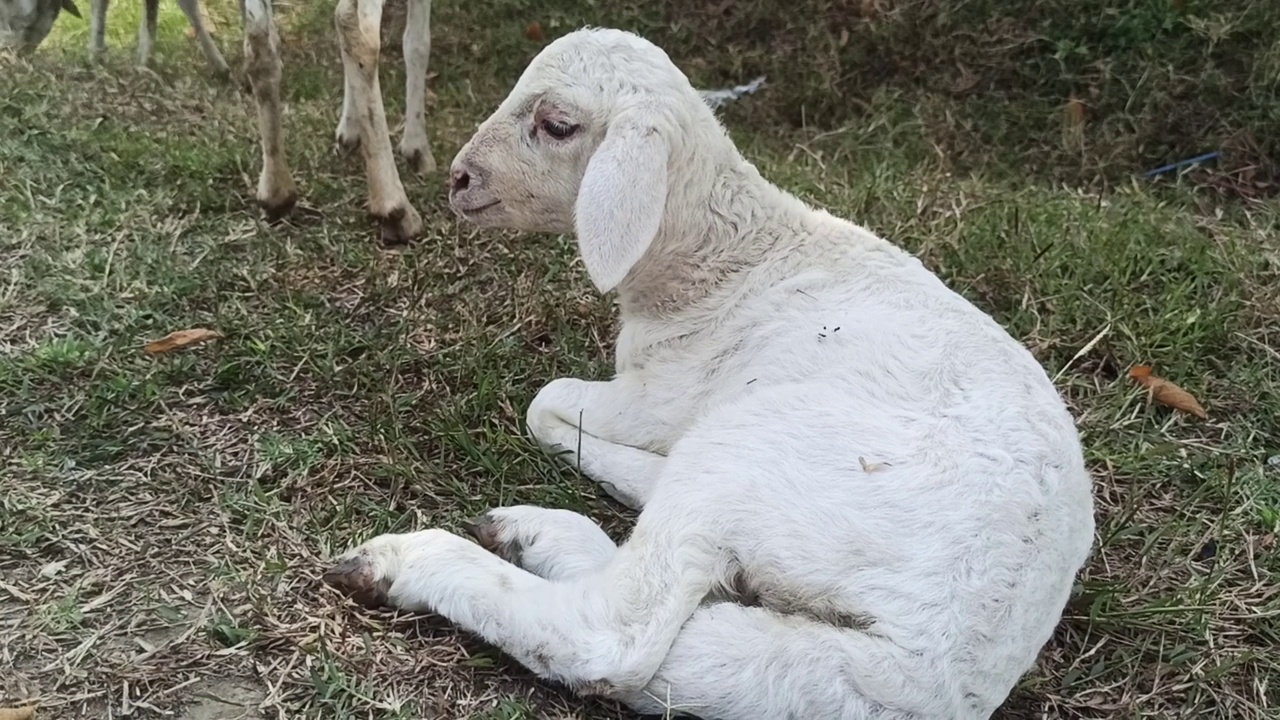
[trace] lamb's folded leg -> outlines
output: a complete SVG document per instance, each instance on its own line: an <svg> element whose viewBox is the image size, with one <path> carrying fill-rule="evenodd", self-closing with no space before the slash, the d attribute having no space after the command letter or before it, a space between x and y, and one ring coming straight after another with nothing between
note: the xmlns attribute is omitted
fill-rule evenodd
<svg viewBox="0 0 1280 720"><path fill-rule="evenodd" d="M616 551L604 566L565 584L549 582L496 557L476 544L442 530L378 536L342 556L325 576L326 581L367 603L383 603L408 610L437 612L499 647L539 675L566 684L582 692L610 695L642 691L659 668L680 628L718 581L714 576L723 563L702 519L687 504L653 504L642 516L630 541Z"/></svg>
<svg viewBox="0 0 1280 720"><path fill-rule="evenodd" d="M665 456L635 446L662 432L660 419L645 409L643 402L623 378L601 383L562 377L550 383L540 391L528 409L526 421L530 432L540 444L559 459L576 468L598 483L614 498L631 508L641 509L653 493L654 485L665 464Z"/></svg>

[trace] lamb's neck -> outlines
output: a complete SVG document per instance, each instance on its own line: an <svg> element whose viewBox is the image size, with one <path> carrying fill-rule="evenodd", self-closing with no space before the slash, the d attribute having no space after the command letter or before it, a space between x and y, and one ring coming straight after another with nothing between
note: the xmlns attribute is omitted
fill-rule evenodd
<svg viewBox="0 0 1280 720"><path fill-rule="evenodd" d="M670 317L681 313L709 297L745 281L745 272L788 250L781 244L794 245L803 237L797 230L803 225L806 209L801 202L765 180L749 163L737 156L703 179L691 178L671 190L662 227L650 248L619 287L619 303L624 316Z"/></svg>

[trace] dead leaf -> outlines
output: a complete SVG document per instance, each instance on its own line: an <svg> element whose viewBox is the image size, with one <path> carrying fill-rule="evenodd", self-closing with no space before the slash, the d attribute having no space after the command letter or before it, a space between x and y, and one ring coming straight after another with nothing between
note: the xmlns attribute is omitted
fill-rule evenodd
<svg viewBox="0 0 1280 720"><path fill-rule="evenodd" d="M1085 122L1085 105L1083 101L1073 93L1072 93L1065 107L1065 114L1066 122L1068 127L1074 129L1082 128Z"/></svg>
<svg viewBox="0 0 1280 720"><path fill-rule="evenodd" d="M885 462L870 463L860 456L859 455L858 460L863 471L867 473L874 472L885 467L891 466L892 464Z"/></svg>
<svg viewBox="0 0 1280 720"><path fill-rule="evenodd" d="M14 708L0 708L0 720L32 720L35 716L36 705L31 705L26 707Z"/></svg>
<svg viewBox="0 0 1280 720"><path fill-rule="evenodd" d="M540 23L537 21L533 21L525 28L525 35L528 39L536 42L540 42L544 40L544 35Z"/></svg>
<svg viewBox="0 0 1280 720"><path fill-rule="evenodd" d="M1202 419L1207 419L1207 413L1197 400L1189 393L1170 381L1152 374L1150 367L1145 365L1135 365L1128 372L1129 377L1148 390L1151 398L1159 403L1196 416Z"/></svg>
<svg viewBox="0 0 1280 720"><path fill-rule="evenodd" d="M201 343L209 340L222 337L222 334L216 331L200 328L173 332L158 340L151 342L144 346L144 351L153 355L165 353L190 345Z"/></svg>

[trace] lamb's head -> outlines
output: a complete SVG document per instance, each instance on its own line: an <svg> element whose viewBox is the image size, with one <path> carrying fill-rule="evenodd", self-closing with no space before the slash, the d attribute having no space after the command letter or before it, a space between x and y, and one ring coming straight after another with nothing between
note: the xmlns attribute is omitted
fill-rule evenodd
<svg viewBox="0 0 1280 720"><path fill-rule="evenodd" d="M603 292L616 287L650 247L666 220L669 193L685 202L689 172L710 172L709 164L695 159L715 147L732 146L715 116L684 75L660 48L634 34L612 29L586 29L558 38L535 57L499 108L485 120L452 162L450 203L461 218L480 225L540 232L577 233L581 257L592 280Z"/></svg>
<svg viewBox="0 0 1280 720"><path fill-rule="evenodd" d="M80 18L80 14L72 0L0 0L0 48L9 49L25 52L33 50L46 38L59 14L64 11Z"/></svg>

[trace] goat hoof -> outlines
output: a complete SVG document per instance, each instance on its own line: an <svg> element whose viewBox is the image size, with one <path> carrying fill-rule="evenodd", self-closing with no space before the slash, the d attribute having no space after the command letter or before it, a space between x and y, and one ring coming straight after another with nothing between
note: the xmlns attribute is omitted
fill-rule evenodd
<svg viewBox="0 0 1280 720"><path fill-rule="evenodd" d="M323 574L322 580L364 607L375 608L385 606L390 583L387 579L378 579L372 566L361 553L339 560L334 566Z"/></svg>
<svg viewBox="0 0 1280 720"><path fill-rule="evenodd" d="M520 545L515 540L503 540L501 536L501 520L495 517L493 513L487 513L476 518L461 522L462 529L476 541L483 549L504 560L520 567L522 552Z"/></svg>
<svg viewBox="0 0 1280 720"><path fill-rule="evenodd" d="M498 538L498 527L495 520L488 514L461 522L462 529L469 535L482 547L490 552L496 552L500 542Z"/></svg>
<svg viewBox="0 0 1280 720"><path fill-rule="evenodd" d="M264 199L259 199L259 204L268 222L275 223L287 216L291 213L297 202L297 196L296 192L289 192L278 198Z"/></svg>
<svg viewBox="0 0 1280 720"><path fill-rule="evenodd" d="M422 229L422 220L414 208L407 206L396 208L379 218L381 226L381 237L384 244L389 245L402 245L408 243L419 235Z"/></svg>
<svg viewBox="0 0 1280 720"><path fill-rule="evenodd" d="M354 154L360 147L361 143L361 139L358 134L348 135L339 132L335 137L335 143L334 145L335 153L341 156L349 156Z"/></svg>
<svg viewBox="0 0 1280 720"><path fill-rule="evenodd" d="M411 148L401 145L400 152L414 172L420 175L426 175L435 173L437 166L433 156L429 148Z"/></svg>

